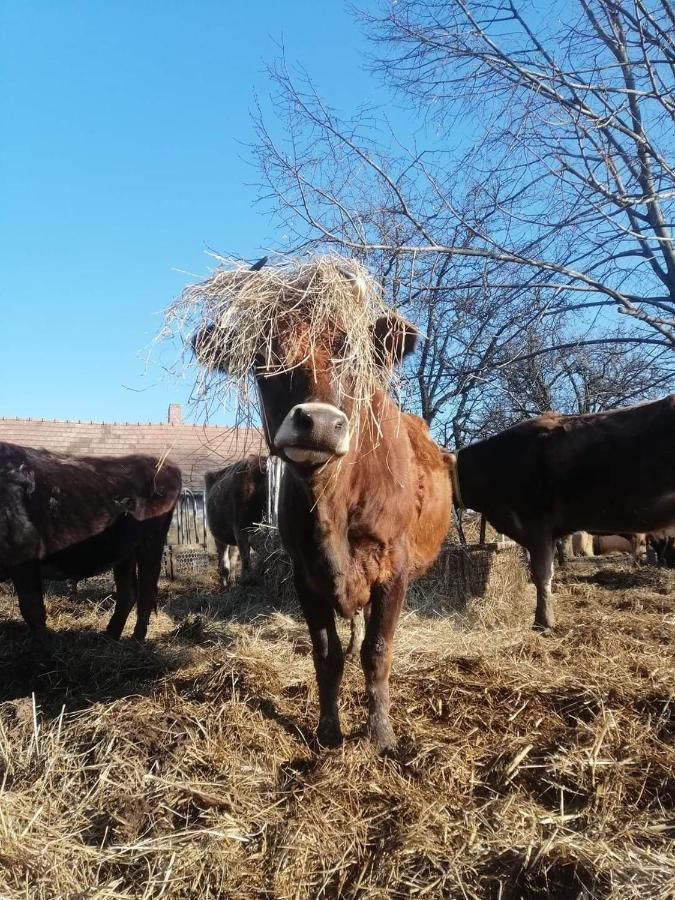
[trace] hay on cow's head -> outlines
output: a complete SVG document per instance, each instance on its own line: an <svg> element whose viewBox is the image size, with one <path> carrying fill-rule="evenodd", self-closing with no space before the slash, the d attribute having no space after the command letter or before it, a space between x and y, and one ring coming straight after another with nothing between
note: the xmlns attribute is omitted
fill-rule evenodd
<svg viewBox="0 0 675 900"><path fill-rule="evenodd" d="M283 257L275 264L254 272L246 264L218 257L220 265L207 280L187 287L166 313L165 334L179 332L192 358L192 341L196 334L195 352L200 366L197 378L197 399L216 396L227 405L234 405L244 419L257 403L256 393L251 391L251 374L257 362L272 374L311 364L317 353L329 351L335 379L344 398L351 400L353 420L358 421L360 411L369 406L374 390L391 386L393 358L383 360L376 355L373 342L373 327L377 319L392 312L383 301L380 288L364 267L357 262L337 256L323 255L304 260ZM295 340L284 340L284 354L279 354L277 338L280 334L294 336ZM340 351L335 353L335 339L340 336Z"/></svg>

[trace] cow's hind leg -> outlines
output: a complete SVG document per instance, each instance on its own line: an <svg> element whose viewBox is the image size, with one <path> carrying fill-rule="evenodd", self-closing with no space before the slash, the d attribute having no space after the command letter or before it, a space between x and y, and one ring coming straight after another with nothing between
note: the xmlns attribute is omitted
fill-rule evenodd
<svg viewBox="0 0 675 900"><path fill-rule="evenodd" d="M362 664L365 676L368 701L368 724L371 738L380 751L393 750L396 745L396 738L389 719L390 700L389 681L392 659L394 633L407 588L407 573L401 572L388 584L374 586L371 599L371 608L361 652Z"/></svg>
<svg viewBox="0 0 675 900"><path fill-rule="evenodd" d="M362 645L365 634L365 628L364 615L363 611L357 611L350 621L350 639L345 656L347 660L353 661L359 658Z"/></svg>
<svg viewBox="0 0 675 900"><path fill-rule="evenodd" d="M249 583L253 580L252 576L251 561L251 555L250 538L247 529L242 529L239 533L237 539L237 544L241 561L241 575L243 583Z"/></svg>
<svg viewBox="0 0 675 900"><path fill-rule="evenodd" d="M115 606L114 611L106 630L107 635L116 640L120 638L130 612L137 602L138 594L138 587L135 555L128 559L115 565L113 571L116 591L115 596Z"/></svg>
<svg viewBox="0 0 675 900"><path fill-rule="evenodd" d="M49 652L52 648L51 636L46 626L46 612L44 602L42 575L39 562L28 562L14 567L11 574L13 583L18 597L20 610L24 620L31 630L34 639L41 649Z"/></svg>
<svg viewBox="0 0 675 900"><path fill-rule="evenodd" d="M228 584L230 587L235 583L238 567L240 560L240 553L237 545L230 545L226 548L225 555L228 561L227 563L228 571Z"/></svg>
<svg viewBox="0 0 675 900"><path fill-rule="evenodd" d="M230 571L228 546L219 540L215 539L217 562L217 566L221 590L226 590L229 585L230 579Z"/></svg>
<svg viewBox="0 0 675 900"><path fill-rule="evenodd" d="M164 545L171 519L171 513L167 516L154 521L155 527L149 531L137 552L138 574L138 595L136 624L134 629L133 636L136 640L143 641L146 636L149 624L150 614L157 609L158 582L161 570Z"/></svg>
<svg viewBox="0 0 675 900"><path fill-rule="evenodd" d="M339 718L338 703L339 688L343 673L344 661L342 647L336 628L334 611L327 601L309 588L302 576L294 565L294 576L297 593L309 630L313 648L313 657L319 693L319 720L317 735L319 743L324 746L337 746L343 741Z"/></svg>
<svg viewBox="0 0 675 900"><path fill-rule="evenodd" d="M151 613L157 609L158 580L161 569L161 554L159 560L150 555L139 552L138 565L138 597L136 622L132 636L135 640L142 641L146 638Z"/></svg>
<svg viewBox="0 0 675 900"><path fill-rule="evenodd" d="M543 630L552 629L555 625L555 619L551 589L553 570L554 542L551 538L544 536L535 543L530 543L528 547L530 555L530 567L537 594L537 600L534 627Z"/></svg>

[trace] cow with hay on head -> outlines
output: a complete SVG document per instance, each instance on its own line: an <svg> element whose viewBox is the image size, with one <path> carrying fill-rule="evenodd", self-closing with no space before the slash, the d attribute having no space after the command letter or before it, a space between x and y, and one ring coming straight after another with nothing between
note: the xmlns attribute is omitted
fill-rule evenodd
<svg viewBox="0 0 675 900"><path fill-rule="evenodd" d="M421 418L401 412L389 392L393 367L414 350L417 334L410 324L385 305L375 283L359 264L334 257L319 257L305 262L251 270L240 267L218 270L210 279L185 290L176 314L199 310L192 345L197 359L207 370L222 373L238 388L252 375L258 391L264 432L270 451L286 462L280 492L278 516L280 538L292 560L296 591L311 634L320 703L318 738L321 745L338 745L342 738L338 709L339 688L343 670L343 652L336 628L335 613L350 619L363 608L367 627L360 654L367 687L369 732L377 747L386 751L396 744L389 718L389 681L394 633L409 580L423 573L435 559L450 524L451 493L447 462Z"/></svg>

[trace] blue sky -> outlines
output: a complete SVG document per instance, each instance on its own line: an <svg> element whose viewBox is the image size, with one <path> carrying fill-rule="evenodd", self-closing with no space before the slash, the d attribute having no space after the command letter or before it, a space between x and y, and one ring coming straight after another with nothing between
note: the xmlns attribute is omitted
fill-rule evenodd
<svg viewBox="0 0 675 900"><path fill-rule="evenodd" d="M189 279L181 270L206 275L209 264L206 247L256 258L261 248L282 241L256 200L255 174L245 145L252 140L251 112L254 90L265 99L270 89L263 67L278 55L278 43L283 41L288 61L303 63L332 104L348 109L368 100L374 84L362 66L365 41L342 3L260 0L256 3L106 0L92 2L29 0L0 3L0 78L3 136L0 146L0 316L2 335L0 362L0 415L120 421L162 421L170 400L186 401L189 384L174 380L155 365L146 371L144 353L161 323L161 311Z"/></svg>

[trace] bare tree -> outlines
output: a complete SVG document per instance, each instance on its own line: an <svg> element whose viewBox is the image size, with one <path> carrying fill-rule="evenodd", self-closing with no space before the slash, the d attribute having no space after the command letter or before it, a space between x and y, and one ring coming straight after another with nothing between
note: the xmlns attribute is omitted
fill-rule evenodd
<svg viewBox="0 0 675 900"><path fill-rule="evenodd" d="M470 436L479 437L509 426L525 418L538 415L548 410L558 410L570 413L590 413L625 405L652 392L661 393L672 379L673 372L657 358L647 358L639 347L630 351L612 344L589 347L574 344L545 352L545 345L555 345L554 325L547 329L533 328L523 338L519 358L495 365L490 384L491 390L481 406L480 415L469 424L473 430Z"/></svg>
<svg viewBox="0 0 675 900"><path fill-rule="evenodd" d="M408 400L448 443L459 445L494 423L542 410L543 397L565 412L611 406L667 390L675 374L675 284L670 263L674 250L670 229L675 192L667 151L672 150L673 70L670 35L663 18L670 9L659 1L647 17L598 0L580 5L578 23L551 30L545 22L529 23L512 3L474 4L403 0L377 15L362 16L379 52L375 67L386 81L410 97L434 127L423 148L401 141L378 110L361 109L346 119L326 105L304 72L290 72L283 58L272 68L273 114L259 107L257 155L265 197L282 221L292 247L327 247L359 256L378 274L391 301L418 323L425 341L402 385ZM543 392L537 399L516 389L528 383L527 369L536 369Z"/></svg>
<svg viewBox="0 0 675 900"><path fill-rule="evenodd" d="M556 274L566 291L578 291L584 305L608 302L646 326L668 346L675 349L675 243L671 229L675 204L675 7L667 0L580 0L551 7L537 17L514 0L405 0L387 5L383 14L362 16L380 52L375 67L389 83L420 104L444 127L456 123L458 115L480 115L483 132L479 152L475 154L473 180L493 191L494 201L505 214L501 229L478 232L479 250L493 260L509 260L535 272Z"/></svg>

